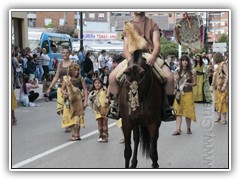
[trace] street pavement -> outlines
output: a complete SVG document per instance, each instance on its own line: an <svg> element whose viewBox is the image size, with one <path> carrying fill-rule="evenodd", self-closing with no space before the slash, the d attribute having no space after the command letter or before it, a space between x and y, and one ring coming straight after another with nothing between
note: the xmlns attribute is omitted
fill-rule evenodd
<svg viewBox="0 0 240 180"><path fill-rule="evenodd" d="M121 130L116 125L116 120L109 119L109 143L101 143L97 142L97 123L90 107L87 108L85 118L86 127L81 130L82 141L72 142L68 141L71 135L70 133L65 133L61 126L61 116L56 114L56 100L45 102L42 97L41 88L35 90L40 91L40 96L36 103L40 106L34 107L24 107L20 105L16 108L17 125L11 127L11 136L10 140L11 146L11 167L15 170L23 168L29 169L36 168L61 168L65 169L96 168L124 168L124 144L118 143L123 137ZM179 136L171 136L176 127L175 122L163 122L159 130L158 151L159 158L158 162L161 169L170 169L181 168L185 169L200 168L215 168L225 169L229 168L229 124L223 125L212 122L216 117L214 116L213 105L195 104L197 122L192 122L192 130L193 134L189 135L186 132L186 124L184 120L182 124L182 134ZM151 160L143 157L139 149L138 158L138 168L151 168ZM16 95L18 98L19 90L16 90Z"/></svg>

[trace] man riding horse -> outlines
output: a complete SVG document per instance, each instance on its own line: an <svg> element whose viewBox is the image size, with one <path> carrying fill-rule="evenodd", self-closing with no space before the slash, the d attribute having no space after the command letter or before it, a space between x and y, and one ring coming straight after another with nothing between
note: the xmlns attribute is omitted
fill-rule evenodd
<svg viewBox="0 0 240 180"><path fill-rule="evenodd" d="M123 35L124 43L123 53L125 58L125 60L118 65L111 73L109 79L109 84L108 93L110 100L110 111L108 117L118 119L118 107L117 100L118 102L119 81L127 67L129 62L133 61L133 52L138 49L143 50L144 54L143 55L146 60L146 63L151 66L154 73L162 84L164 84L165 88L165 95L168 95L164 99L164 115L165 121L169 121L175 119L175 117L172 113L172 107L168 104L172 105L174 98L174 79L169 67L165 64L163 60L159 58L160 46L160 33L158 25L151 19L145 16L145 12L134 12L134 18L129 22L125 24Z"/></svg>

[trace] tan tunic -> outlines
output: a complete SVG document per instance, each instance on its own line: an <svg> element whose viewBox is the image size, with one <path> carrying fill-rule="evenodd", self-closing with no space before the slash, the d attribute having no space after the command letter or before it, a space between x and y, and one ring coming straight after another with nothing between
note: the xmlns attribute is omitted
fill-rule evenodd
<svg viewBox="0 0 240 180"><path fill-rule="evenodd" d="M134 25L135 30L137 31L140 36L144 37L144 38L147 42L148 43L147 47L148 45L148 50L152 51L154 47L153 42L153 32L155 31L159 31L159 27L158 26L153 20L148 18L147 16L144 21L140 22L135 22L133 19L129 21ZM125 30L122 35L125 37L126 35Z"/></svg>

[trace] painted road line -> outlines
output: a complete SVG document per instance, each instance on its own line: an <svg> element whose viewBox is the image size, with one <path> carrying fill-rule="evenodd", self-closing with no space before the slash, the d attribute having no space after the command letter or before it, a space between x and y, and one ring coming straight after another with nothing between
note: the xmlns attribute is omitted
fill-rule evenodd
<svg viewBox="0 0 240 180"><path fill-rule="evenodd" d="M57 151L73 144L79 141L71 141L66 143L65 143L59 146L53 148L49 150L37 155L20 162L12 166L12 168L19 168L23 166L32 162L41 158ZM99 130L94 130L96 131L93 131L85 135L81 136L81 139L84 139L93 135L99 132L97 131ZM116 122L115 122L111 124L107 127L109 128L114 127L112 126L116 125Z"/></svg>

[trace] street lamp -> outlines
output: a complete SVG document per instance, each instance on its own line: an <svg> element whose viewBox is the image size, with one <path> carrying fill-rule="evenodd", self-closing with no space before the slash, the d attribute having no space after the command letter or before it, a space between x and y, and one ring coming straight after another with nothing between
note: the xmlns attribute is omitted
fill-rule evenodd
<svg viewBox="0 0 240 180"><path fill-rule="evenodd" d="M79 22L80 26L80 48L83 47L83 14L84 13L80 12L80 20L79 18L80 24Z"/></svg>

